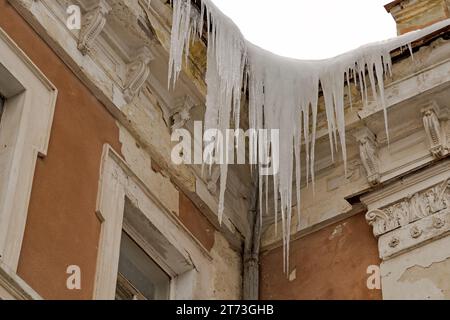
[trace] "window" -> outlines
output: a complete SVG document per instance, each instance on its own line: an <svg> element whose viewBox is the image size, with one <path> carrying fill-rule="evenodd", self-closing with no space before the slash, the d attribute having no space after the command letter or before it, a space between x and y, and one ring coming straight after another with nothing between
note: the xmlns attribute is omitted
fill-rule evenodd
<svg viewBox="0 0 450 320"><path fill-rule="evenodd" d="M97 215L101 223L101 233L98 252L94 299L104 300L123 299L162 299L189 300L208 296L210 277L207 270L212 259L208 252L154 195L133 172L126 163L109 145L105 145L102 160L97 205Z"/></svg>
<svg viewBox="0 0 450 320"><path fill-rule="evenodd" d="M127 233L123 230L121 240L118 277L116 291L116 300L165 300L169 299L170 283L171 279L154 261Z"/></svg>
<svg viewBox="0 0 450 320"><path fill-rule="evenodd" d="M0 28L0 91L3 97L2 101L3 109L0 126L0 260L16 273L26 222L37 157L44 157L47 151L57 94L57 89L9 37L4 30Z"/></svg>
<svg viewBox="0 0 450 320"><path fill-rule="evenodd" d="M16 273L23 239L36 163L38 156L45 157L47 151L57 95L57 90L7 34L4 30L0 27L0 177L0 298L13 299L39 299L38 295L19 278Z"/></svg>

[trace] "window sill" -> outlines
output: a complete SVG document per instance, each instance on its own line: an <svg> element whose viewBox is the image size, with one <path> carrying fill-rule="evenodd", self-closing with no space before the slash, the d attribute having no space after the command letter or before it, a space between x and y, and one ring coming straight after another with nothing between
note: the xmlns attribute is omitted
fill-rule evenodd
<svg viewBox="0 0 450 320"><path fill-rule="evenodd" d="M0 262L0 299L7 300L43 300L43 298L35 291L22 279L1 261Z"/></svg>

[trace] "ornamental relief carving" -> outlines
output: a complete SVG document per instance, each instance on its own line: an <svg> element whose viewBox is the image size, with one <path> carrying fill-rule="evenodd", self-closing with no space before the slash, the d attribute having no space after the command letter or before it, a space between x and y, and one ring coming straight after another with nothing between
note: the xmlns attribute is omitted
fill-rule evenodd
<svg viewBox="0 0 450 320"><path fill-rule="evenodd" d="M104 0L97 0L95 5L90 9L86 12L83 22L82 27L80 31L78 42L78 48L83 55L87 55L91 51L92 45L105 27L107 20L107 16L111 10L111 6Z"/></svg>
<svg viewBox="0 0 450 320"><path fill-rule="evenodd" d="M381 180L380 167L380 161L378 153L378 146L375 135L366 127L363 127L362 129L355 133L355 137L357 141L358 141L361 161L365 169L367 176L368 181L371 186L375 186L380 184Z"/></svg>
<svg viewBox="0 0 450 320"><path fill-rule="evenodd" d="M450 209L450 180L447 180L426 190L417 193L410 197L404 199L398 202L383 208L370 211L366 214L366 219L373 228L373 234L377 237L399 228L407 225L424 218Z"/></svg>
<svg viewBox="0 0 450 320"><path fill-rule="evenodd" d="M425 130L429 144L430 148L430 152L434 157L438 159L443 158L448 155L449 151L446 141L446 136L443 131L441 121L438 116L438 108L435 103L431 106L422 110L423 116L423 121Z"/></svg>
<svg viewBox="0 0 450 320"><path fill-rule="evenodd" d="M126 83L124 90L124 97L126 102L131 103L133 99L137 96L143 87L148 78L150 74L150 63L154 58L150 50L147 46L143 46L138 52L135 58L128 66L127 78Z"/></svg>

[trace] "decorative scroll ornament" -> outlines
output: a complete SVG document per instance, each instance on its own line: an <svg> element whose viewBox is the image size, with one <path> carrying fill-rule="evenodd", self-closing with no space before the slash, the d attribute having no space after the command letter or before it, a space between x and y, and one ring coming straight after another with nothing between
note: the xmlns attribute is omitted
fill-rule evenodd
<svg viewBox="0 0 450 320"><path fill-rule="evenodd" d="M361 160L367 174L367 178L370 185L374 186L379 184L381 179L379 164L378 151L375 135L367 128L362 128L355 136L359 143L359 147Z"/></svg>
<svg viewBox="0 0 450 320"><path fill-rule="evenodd" d="M441 159L449 154L449 149L446 144L446 138L444 133L443 135L440 119L438 118L437 107L434 103L431 107L426 108L422 110L423 116L423 121L427 137L429 142L431 154L436 158Z"/></svg>
<svg viewBox="0 0 450 320"><path fill-rule="evenodd" d="M78 43L78 48L83 55L87 55L91 49L92 45L103 29L106 24L108 14L112 9L110 5L104 0L98 0L96 4L91 9L87 11L80 31Z"/></svg>
<svg viewBox="0 0 450 320"><path fill-rule="evenodd" d="M170 118L172 124L171 127L172 131L182 128L191 118L191 116L190 112L195 106L194 102L192 100L189 96L185 96L185 97L179 100L177 104L178 105L174 112L172 114Z"/></svg>
<svg viewBox="0 0 450 320"><path fill-rule="evenodd" d="M126 102L130 103L140 91L145 83L150 73L150 68L149 63L153 60L153 56L147 46L143 46L139 51L135 59L128 65L127 80L126 85L124 91L124 98Z"/></svg>

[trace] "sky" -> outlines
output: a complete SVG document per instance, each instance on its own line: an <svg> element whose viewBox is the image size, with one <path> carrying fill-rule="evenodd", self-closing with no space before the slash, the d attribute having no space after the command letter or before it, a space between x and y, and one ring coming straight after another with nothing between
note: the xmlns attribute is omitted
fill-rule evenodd
<svg viewBox="0 0 450 320"><path fill-rule="evenodd" d="M371 42L388 39L396 36L396 27L392 16L384 9L384 5L392 0L211 0L239 26L246 39L263 48L280 55L300 59L319 59L330 58Z"/></svg>

